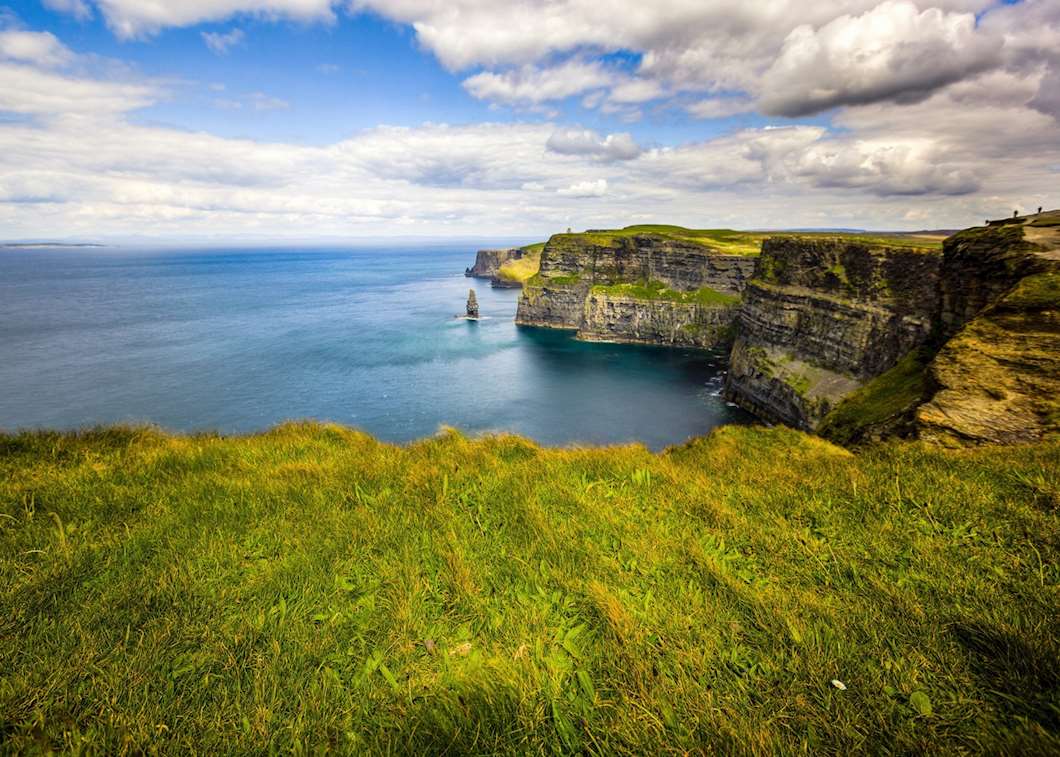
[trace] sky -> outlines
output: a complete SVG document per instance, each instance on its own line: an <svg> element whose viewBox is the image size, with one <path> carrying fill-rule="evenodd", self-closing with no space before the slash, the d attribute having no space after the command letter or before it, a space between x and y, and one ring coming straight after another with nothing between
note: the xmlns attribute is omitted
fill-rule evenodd
<svg viewBox="0 0 1060 757"><path fill-rule="evenodd" d="M965 227L1020 211L1060 207L1060 0L832 0L271 0L0 0L0 240L307 241L391 237L545 238L556 231L653 223L756 229L832 227L905 230Z"/></svg>

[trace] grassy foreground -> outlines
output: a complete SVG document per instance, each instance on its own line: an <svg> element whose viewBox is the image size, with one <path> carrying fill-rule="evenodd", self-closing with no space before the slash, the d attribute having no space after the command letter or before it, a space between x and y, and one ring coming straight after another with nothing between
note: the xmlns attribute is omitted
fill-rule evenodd
<svg viewBox="0 0 1060 757"><path fill-rule="evenodd" d="M0 436L0 750L260 752L264 750L657 753L704 749L731 753L894 751L1031 753L1060 751L1060 641L1058 637L1060 443L955 452L896 443L853 454L792 430L730 427L659 456L639 447L545 450L514 436L469 440L453 433L399 448L341 427L293 424L250 438L174 437L148 430Z"/></svg>

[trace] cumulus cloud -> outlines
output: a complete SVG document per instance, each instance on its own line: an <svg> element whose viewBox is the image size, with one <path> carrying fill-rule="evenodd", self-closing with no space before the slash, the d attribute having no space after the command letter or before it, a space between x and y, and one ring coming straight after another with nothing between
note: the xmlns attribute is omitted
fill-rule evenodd
<svg viewBox="0 0 1060 757"><path fill-rule="evenodd" d="M585 46L596 30L543 26L549 54L538 60L479 40L501 11L542 15L544 6L453 2L453 14L473 21L462 56L497 68L472 74L486 99L523 106L579 95L595 108L615 107L612 91L631 82L653 81L661 90L631 88L633 104L657 91L700 117L723 117L755 105L774 62L785 58L786 39L805 22L828 62L815 81L859 97L835 112L830 124L734 129L701 141L641 148L631 135L553 123L381 126L323 145L227 138L158 126L133 115L168 96L162 85L123 73L119 79L42 35L0 57L0 228L11 237L49 233L95 237L129 234L303 237L372 234L543 234L566 226L602 228L650 218L696 226L872 226L886 228L965 225L1013 207L1059 204L1056 166L1060 165L1060 125L1051 114L1055 54L1045 49L1054 15L1048 4L1030 2L989 12L974 33L1003 40L998 66L904 98L878 85L881 78L906 76L904 52L870 47L837 84L842 34L857 35L880 2L841 2L837 5L742 4L722 18L712 0L691 4L661 0L658 11L622 16L616 8L554 0L551 14L577 13L619 36L589 51ZM636 71L593 56L619 40L646 54ZM943 32L972 2L937 2L941 15L909 22ZM263 11L274 5L228 2L187 5L206 13ZM287 106L264 93L223 93L245 109ZM416 13L419 0L399 0L389 12ZM424 16L448 29L449 18L439 5ZM1015 21L1032 12L1037 23L1030 38ZM823 95L807 84L800 100L821 104ZM734 36L731 46L703 21L706 17ZM913 34L913 52L935 49ZM957 25L953 38L963 45L968 33Z"/></svg>
<svg viewBox="0 0 1060 757"><path fill-rule="evenodd" d="M44 0L43 4L49 9L64 13L71 15L80 20L86 20L92 16L92 11L86 0Z"/></svg>
<svg viewBox="0 0 1060 757"><path fill-rule="evenodd" d="M598 179L598 180L578 182L567 187L557 190L557 194L565 197L576 198L595 198L604 196L607 193L608 183L606 179Z"/></svg>
<svg viewBox="0 0 1060 757"><path fill-rule="evenodd" d="M605 94L585 99L586 106L635 119L637 104L682 95L678 105L701 118L726 118L735 104L707 98L688 106L688 94L715 95L722 92L749 98L765 113L795 118L831 108L886 102L907 104L997 67L1018 67L1025 72L1052 56L1055 71L1060 20L1055 0L1026 0L1010 5L997 0L849 0L815 3L793 0L736 3L731 0L657 0L646 7L642 0L553 0L529 3L518 0L249 0L183 0L179 4L133 0L47 0L52 7L83 15L94 6L119 37L142 37L167 27L222 21L236 16L330 22L341 13L370 13L411 27L419 44L452 71L468 75L464 85L473 96L499 104L541 109L542 103L605 89ZM639 54L639 64L626 71L605 67L603 56L615 52ZM1040 100L1049 104L1049 91Z"/></svg>
<svg viewBox="0 0 1060 757"><path fill-rule="evenodd" d="M228 53L231 48L242 43L245 37L244 31L239 28L235 28L226 33L216 32L202 32L201 35L204 42L211 51L218 55L224 55Z"/></svg>
<svg viewBox="0 0 1060 757"><path fill-rule="evenodd" d="M331 21L334 17L333 8L339 4L336 0L181 0L177 2L161 2L141 0L92 0L110 27L119 37L132 38L147 36L167 27L191 26L199 23L220 21L238 14L249 14L268 19L286 18L304 21ZM87 0L49 0L51 8L87 16Z"/></svg>
<svg viewBox="0 0 1060 757"><path fill-rule="evenodd" d="M789 157L788 166L798 177L810 179L815 187L864 190L880 196L966 195L977 191L981 185L979 175L984 168L950 164L929 139L907 142L883 141L879 142L838 140L812 146L800 154Z"/></svg>
<svg viewBox="0 0 1060 757"><path fill-rule="evenodd" d="M642 151L629 133L608 134L605 138L593 130L565 128L557 130L550 135L545 147L552 152L564 155L588 156L604 161L631 160L639 156Z"/></svg>
<svg viewBox="0 0 1060 757"><path fill-rule="evenodd" d="M54 35L48 32L39 32L19 30L0 31L0 59L28 63L48 68L64 66L75 57Z"/></svg>
<svg viewBox="0 0 1060 757"><path fill-rule="evenodd" d="M481 65L493 70L595 51L608 52L631 50L642 54L636 76L615 76L611 83L611 97L596 103L637 103L682 91L739 92L762 98L769 113L800 115L843 104L917 98L996 64L1000 38L976 30L974 14L992 7L992 0L933 0L922 12L910 1L881 3L877 0L839 0L827 3L807 3L796 0L736 4L728 0L660 0L647 9L640 0L555 0L549 3L483 2L479 0L450 0L445 5L427 0L354 0L353 6L413 26L419 41L453 71Z"/></svg>
<svg viewBox="0 0 1060 757"><path fill-rule="evenodd" d="M842 105L861 104L883 101L912 102L921 100L942 87L994 67L1000 62L1001 40L978 34L973 13L945 13L935 7L920 12L912 2L888 2L858 16L843 15L818 29L803 24L789 34L779 55L762 79L760 105L765 114L803 116Z"/></svg>
<svg viewBox="0 0 1060 757"><path fill-rule="evenodd" d="M694 102L686 106L686 110L695 117L704 119L721 118L752 111L755 106L754 102L751 98L742 96L734 97L715 97Z"/></svg>
<svg viewBox="0 0 1060 757"><path fill-rule="evenodd" d="M144 107L155 102L160 94L158 88L150 84L117 82L69 76L25 65L0 63L0 111L40 116L67 117L78 115L96 116L122 113Z"/></svg>
<svg viewBox="0 0 1060 757"><path fill-rule="evenodd" d="M600 63L572 60L557 66L544 68L528 65L502 73L482 72L466 79L463 84L466 90L478 99L498 101L510 104L533 104L562 99L608 85L615 79Z"/></svg>

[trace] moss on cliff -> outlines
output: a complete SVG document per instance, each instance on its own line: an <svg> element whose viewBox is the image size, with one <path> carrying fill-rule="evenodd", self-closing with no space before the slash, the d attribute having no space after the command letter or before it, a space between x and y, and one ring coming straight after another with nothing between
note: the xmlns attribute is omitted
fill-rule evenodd
<svg viewBox="0 0 1060 757"><path fill-rule="evenodd" d="M913 414L916 408L930 396L931 385L927 370L932 354L927 348L920 348L909 353L893 367L850 395L824 418L816 433L836 443L849 445L889 436L907 437L913 434Z"/></svg>
<svg viewBox="0 0 1060 757"><path fill-rule="evenodd" d="M1024 277L1014 289L966 325L942 348L931 365L933 380L940 390L916 413L921 437L945 444L970 444L1026 442L1060 433L1060 275L1060 271Z"/></svg>
<svg viewBox="0 0 1060 757"><path fill-rule="evenodd" d="M689 229L681 226L654 224L642 224L611 230L591 230L584 232L556 236L602 246L613 244L617 239L641 235L649 235L702 245L722 254L750 256L759 255L763 240L771 237L802 238L822 240L837 239L865 244L871 246L889 246L913 249L934 250L941 246L941 238L933 236L901 235L885 235L854 233L816 232L776 232L742 231L727 229Z"/></svg>
<svg viewBox="0 0 1060 757"><path fill-rule="evenodd" d="M727 306L739 302L739 296L718 291L707 286L696 290L685 292L673 290L660 281L641 281L643 282L593 286L591 290L594 293L627 297L644 300L660 300L684 303L693 303L708 306Z"/></svg>

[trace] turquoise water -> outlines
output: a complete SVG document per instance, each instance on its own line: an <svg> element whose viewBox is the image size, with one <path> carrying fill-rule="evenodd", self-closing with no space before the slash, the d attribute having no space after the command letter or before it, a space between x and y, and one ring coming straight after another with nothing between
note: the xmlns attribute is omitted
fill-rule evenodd
<svg viewBox="0 0 1060 757"><path fill-rule="evenodd" d="M0 429L44 427L65 429L113 422L147 422L178 431L253 432L288 419L313 418L357 426L385 440L403 442L435 433L444 424L469 432L512 431L548 444L642 441L655 449L705 433L717 425L749 419L717 396L722 378L718 357L696 351L579 343L567 333L516 327L513 322L519 291L495 289L461 275L475 251L448 247L423 249L241 250L0 249ZM453 318L464 308L468 287L475 287L483 319L476 323Z"/></svg>

